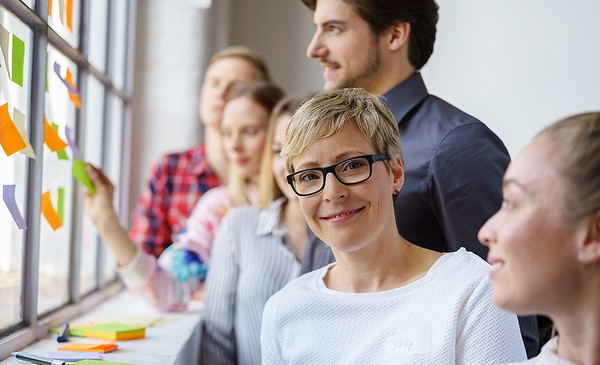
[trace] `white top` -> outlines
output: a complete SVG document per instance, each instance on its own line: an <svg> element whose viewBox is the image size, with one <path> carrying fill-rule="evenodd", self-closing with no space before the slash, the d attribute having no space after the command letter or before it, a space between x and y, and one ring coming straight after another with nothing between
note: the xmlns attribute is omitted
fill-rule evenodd
<svg viewBox="0 0 600 365"><path fill-rule="evenodd" d="M516 316L493 306L491 299L492 286L488 278L490 266L479 257L461 248L458 252L445 254L434 264L423 278L397 289L371 293L349 293L327 289L323 280L326 273L335 263L306 274L291 282L268 301L265 307L261 336L261 344L263 364L481 364L527 360Z"/></svg>
<svg viewBox="0 0 600 365"><path fill-rule="evenodd" d="M539 355L529 360L521 362L511 364L515 365L522 364L528 364L551 365L577 365L577 364L565 359L558 356L557 351L558 340L558 336L556 336L551 339L543 346L541 351Z"/></svg>

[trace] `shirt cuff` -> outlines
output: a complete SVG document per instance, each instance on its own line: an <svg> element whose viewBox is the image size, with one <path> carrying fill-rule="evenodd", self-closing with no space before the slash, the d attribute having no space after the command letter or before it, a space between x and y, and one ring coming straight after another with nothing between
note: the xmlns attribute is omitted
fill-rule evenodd
<svg viewBox="0 0 600 365"><path fill-rule="evenodd" d="M134 287L139 287L145 285L150 277L151 277L156 268L156 258L137 247L135 256L129 264L116 268L117 272L126 283L127 286Z"/></svg>

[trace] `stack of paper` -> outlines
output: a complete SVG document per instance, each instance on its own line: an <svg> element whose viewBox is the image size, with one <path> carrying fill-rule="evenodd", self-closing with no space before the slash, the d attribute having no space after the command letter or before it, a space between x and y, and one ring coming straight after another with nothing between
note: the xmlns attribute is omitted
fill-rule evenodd
<svg viewBox="0 0 600 365"><path fill-rule="evenodd" d="M116 341L117 340L126 340L144 338L145 336L145 328L140 326L135 326L118 323L108 323L106 324L99 324L85 328L84 335L86 337L103 339Z"/></svg>

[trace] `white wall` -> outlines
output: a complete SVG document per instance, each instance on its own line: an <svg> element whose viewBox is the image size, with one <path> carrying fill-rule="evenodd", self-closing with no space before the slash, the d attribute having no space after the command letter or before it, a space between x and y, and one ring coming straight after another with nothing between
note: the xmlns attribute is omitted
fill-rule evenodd
<svg viewBox="0 0 600 365"><path fill-rule="evenodd" d="M433 57L423 70L424 77L430 91L482 120L501 137L513 156L544 126L554 121L575 113L600 109L600 2L596 0L561 1L557 0L480 0L462 1L440 0L440 19L438 27L438 37Z"/></svg>
<svg viewBox="0 0 600 365"><path fill-rule="evenodd" d="M138 4L133 108L131 182L129 190L129 206L131 211L135 208L151 166L161 155L188 148L201 142L202 138L202 127L198 115L198 98L204 70L212 54L229 43L230 32L226 29L217 31L214 24L230 24L230 15L229 0L219 0L214 2L211 9L205 10L203 5L207 1L187 0L140 0Z"/></svg>

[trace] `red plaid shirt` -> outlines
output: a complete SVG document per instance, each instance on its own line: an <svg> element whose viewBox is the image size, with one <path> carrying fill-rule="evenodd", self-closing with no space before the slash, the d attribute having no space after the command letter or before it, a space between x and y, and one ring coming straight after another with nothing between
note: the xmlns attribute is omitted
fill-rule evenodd
<svg viewBox="0 0 600 365"><path fill-rule="evenodd" d="M171 154L164 156L153 166L148 183L140 198L133 217L133 225L129 233L130 239L145 251L157 257L169 246L185 226L186 221L198 200L207 190L220 185L217 175L209 166L205 157L204 145L200 145L186 151Z"/></svg>

